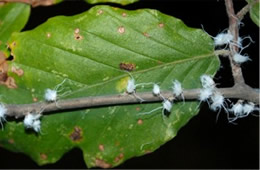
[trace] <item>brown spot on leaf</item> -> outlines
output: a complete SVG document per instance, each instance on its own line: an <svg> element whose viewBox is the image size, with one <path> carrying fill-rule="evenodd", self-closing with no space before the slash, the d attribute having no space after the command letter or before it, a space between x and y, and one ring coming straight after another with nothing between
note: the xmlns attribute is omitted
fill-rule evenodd
<svg viewBox="0 0 260 170"><path fill-rule="evenodd" d="M17 88L17 86L15 82L14 78L10 77L9 78L7 74L8 70L8 67L7 60L4 54L5 53L0 52L0 84L6 85L9 88Z"/></svg>
<svg viewBox="0 0 260 170"><path fill-rule="evenodd" d="M151 36L146 32L143 33L144 36L149 38Z"/></svg>
<svg viewBox="0 0 260 170"><path fill-rule="evenodd" d="M104 151L104 145L100 144L99 146L99 150L102 151Z"/></svg>
<svg viewBox="0 0 260 170"><path fill-rule="evenodd" d="M16 47L16 42L15 41L13 42L12 43L13 48L15 45Z"/></svg>
<svg viewBox="0 0 260 170"><path fill-rule="evenodd" d="M140 119L137 121L138 125L139 125L143 124L143 120L141 119Z"/></svg>
<svg viewBox="0 0 260 170"><path fill-rule="evenodd" d="M84 38L79 34L75 34L74 37L76 40L82 40Z"/></svg>
<svg viewBox="0 0 260 170"><path fill-rule="evenodd" d="M125 28L122 26L121 25L118 29L118 32L121 34L125 33Z"/></svg>
<svg viewBox="0 0 260 170"><path fill-rule="evenodd" d="M135 70L136 66L135 64L131 63L120 63L119 66L121 70L131 71Z"/></svg>
<svg viewBox="0 0 260 170"><path fill-rule="evenodd" d="M114 160L115 163L119 162L120 160L124 158L124 154L122 153L120 153Z"/></svg>
<svg viewBox="0 0 260 170"><path fill-rule="evenodd" d="M145 150L145 152L144 150L145 154L148 154L153 152L150 150Z"/></svg>
<svg viewBox="0 0 260 170"><path fill-rule="evenodd" d="M74 32L75 34L79 34L80 30L79 28L76 28Z"/></svg>
<svg viewBox="0 0 260 170"><path fill-rule="evenodd" d="M111 168L112 166L112 165L108 163L103 160L97 158L95 161L95 165L98 167L105 168Z"/></svg>
<svg viewBox="0 0 260 170"><path fill-rule="evenodd" d="M164 23L159 23L158 27L159 26L161 28L165 27L164 26Z"/></svg>
<svg viewBox="0 0 260 170"><path fill-rule="evenodd" d="M49 38L51 37L51 33L47 33L46 35L48 39Z"/></svg>
<svg viewBox="0 0 260 170"><path fill-rule="evenodd" d="M14 144L14 139L9 139L8 142L10 144Z"/></svg>
<svg viewBox="0 0 260 170"><path fill-rule="evenodd" d="M98 10L97 15L99 15L103 14L103 10Z"/></svg>
<svg viewBox="0 0 260 170"><path fill-rule="evenodd" d="M36 102L38 101L38 98L34 97L33 96L33 101Z"/></svg>
<svg viewBox="0 0 260 170"><path fill-rule="evenodd" d="M124 11L122 14L123 17L126 17L127 15Z"/></svg>
<svg viewBox="0 0 260 170"><path fill-rule="evenodd" d="M77 27L74 31L74 38L77 40L82 40L83 38L84 37L80 35L80 29L78 28Z"/></svg>
<svg viewBox="0 0 260 170"><path fill-rule="evenodd" d="M46 154L42 153L40 153L40 157L42 160L46 160L48 157Z"/></svg>
<svg viewBox="0 0 260 170"><path fill-rule="evenodd" d="M136 111L140 111L140 107L136 107Z"/></svg>
<svg viewBox="0 0 260 170"><path fill-rule="evenodd" d="M82 138L82 129L80 127L76 126L75 126L73 132L69 135L71 136L69 136L72 141L77 142L81 140Z"/></svg>
<svg viewBox="0 0 260 170"><path fill-rule="evenodd" d="M7 74L8 70L8 66L5 55L3 54L5 53L0 52L0 84L4 84L7 79L8 75Z"/></svg>
<svg viewBox="0 0 260 170"><path fill-rule="evenodd" d="M25 72L21 69L17 68L13 66L11 70L13 70L11 71L19 76L22 76L24 73Z"/></svg>
<svg viewBox="0 0 260 170"><path fill-rule="evenodd" d="M17 88L17 86L13 77L7 77L7 79L4 84L9 88Z"/></svg>

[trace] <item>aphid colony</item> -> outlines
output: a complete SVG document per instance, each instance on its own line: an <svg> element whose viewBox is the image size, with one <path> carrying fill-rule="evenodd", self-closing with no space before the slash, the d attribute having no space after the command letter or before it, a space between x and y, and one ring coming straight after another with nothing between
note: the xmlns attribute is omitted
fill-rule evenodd
<svg viewBox="0 0 260 170"><path fill-rule="evenodd" d="M40 122L41 113L42 113L44 109L43 109L39 112L29 112L25 115L24 120L23 122L26 129L33 129L36 133L40 132L41 128L41 120ZM60 86L68 79L65 79L53 89L49 89L49 88L45 90L44 99L46 102L50 103L55 102L58 108L57 103L56 103L59 97L58 94ZM5 119L8 110L7 109L4 105L5 104L0 103L0 124L2 127L3 130L3 123L1 122L5 121L6 123L6 117Z"/></svg>
<svg viewBox="0 0 260 170"><path fill-rule="evenodd" d="M229 122L233 122L239 118L242 118L247 116L252 112L260 109L251 102L247 103L240 100L229 109L226 108L226 104L224 96L217 90L214 80L210 76L206 75L201 75L200 79L202 87L199 94L198 99L201 102L207 102L211 110L215 111L219 111L223 108L226 112L228 114L228 118ZM126 88L126 91L129 95L133 95L142 102L145 101L136 94L136 88L139 86L149 85L153 84L153 88L152 91L153 95L160 97L163 101L161 106L152 110L148 112L141 113L138 115L145 115L150 114L158 110L162 109L162 116L165 120L165 112L170 113L172 109L173 105L173 99L168 99L164 97L161 93L160 86L155 83L144 83L136 84L134 79L130 74L131 78L128 81ZM41 123L40 118L44 108L40 112L36 113L37 112L30 112L25 115L24 120L24 126L28 129L32 129L37 133L41 131ZM59 98L58 94L58 90L62 84L67 80L65 79L62 83L58 84L54 89L46 89L44 96L45 101L49 103L57 102L58 98ZM175 98L181 97L184 101L185 97L183 91L182 85L178 80L174 80L172 86L172 93ZM6 117L8 111L4 104L0 103L0 123L3 130L3 122L6 122ZM229 113L234 114L229 118Z"/></svg>
<svg viewBox="0 0 260 170"><path fill-rule="evenodd" d="M201 83L202 87L199 94L198 99L200 102L207 102L211 110L220 112L222 108L224 109L228 116L229 123L230 122L232 122L239 118L242 118L247 116L252 112L259 109L252 103L251 102L243 104L235 104L231 109L227 109L227 108L224 96L217 90L214 80L208 75L202 75L200 78ZM154 83L152 93L156 96L160 97L163 99L162 106L159 107L152 110L148 112L141 113L138 115L145 115L150 114L158 110L162 109L162 115L164 119L164 113L167 112L171 112L172 106L173 108L173 101L165 98L165 97L161 95L160 89L159 85ZM172 90L174 97L180 97L180 95L184 101L185 98L183 94L183 89L180 82L177 80L173 80ZM131 94L138 95L135 94L137 85L134 84L135 82L133 78L132 76L132 78L128 80L127 88L127 93ZM233 114L232 118L229 117L229 111ZM142 98L141 102L145 101ZM143 83L146 84L152 84L150 83ZM137 98L140 99L139 95ZM132 88L128 88L129 87L134 87Z"/></svg>
<svg viewBox="0 0 260 170"><path fill-rule="evenodd" d="M237 64L241 64L252 60L246 55L242 55L241 52L250 45L250 43L244 47L242 46L243 42L245 39L249 39L251 43L253 41L250 36L247 36L243 38L240 37L239 36L237 41L234 41L234 37L231 33L227 32L221 32L215 37L212 36L208 34L210 36L213 38L215 47L226 46L225 48L230 44L234 45L241 49L239 52L234 54L233 57L233 61Z"/></svg>

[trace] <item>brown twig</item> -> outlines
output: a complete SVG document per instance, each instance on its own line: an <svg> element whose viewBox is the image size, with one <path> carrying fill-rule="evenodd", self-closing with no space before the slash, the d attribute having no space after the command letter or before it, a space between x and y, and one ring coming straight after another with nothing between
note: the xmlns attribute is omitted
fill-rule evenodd
<svg viewBox="0 0 260 170"><path fill-rule="evenodd" d="M234 39L233 38L234 42L237 42L239 34L238 28L239 24L239 21L235 13L232 0L225 0L226 10L228 15L229 21L229 30L231 35L233 35ZM231 42L229 46L231 50L231 54L229 57L231 65L232 73L234 80L235 84L244 84L244 79L242 73L241 67L237 64L234 62L233 58L234 54L238 52L238 47L232 43Z"/></svg>
<svg viewBox="0 0 260 170"><path fill-rule="evenodd" d="M100 107L115 105L132 104L136 104L140 103L140 100L136 98L132 95L122 95L118 94L118 95L105 96L93 97L89 97L70 99L62 100L52 103L41 102L37 103L29 104L12 104L6 105L7 111L7 116L12 116L18 118L22 117L31 112L43 112L41 113L55 112L67 110L71 110L87 108ZM234 98L241 99L253 102L259 105L259 93L248 86L246 85L242 87L240 86L235 86L231 88L222 88L217 90L227 98ZM137 93L138 96L145 100L143 103L161 102L163 100L159 97L155 96L150 92L145 92L141 93ZM192 89L190 90L184 90L183 94L187 103L188 100L197 100L201 89ZM162 92L162 94L165 98L174 99L172 91L168 91L166 92ZM182 97L179 97L174 100L178 100L182 101Z"/></svg>
<svg viewBox="0 0 260 170"><path fill-rule="evenodd" d="M31 5L32 7L43 6L49 6L55 4L55 0L0 0L0 4L2 1L3 3L12 2L16 2L25 3Z"/></svg>
<svg viewBox="0 0 260 170"><path fill-rule="evenodd" d="M249 3L238 12L236 16L237 16L237 18L241 21L244 17L249 11L250 9L255 3L260 2L260 0L256 0L254 1L250 3Z"/></svg>

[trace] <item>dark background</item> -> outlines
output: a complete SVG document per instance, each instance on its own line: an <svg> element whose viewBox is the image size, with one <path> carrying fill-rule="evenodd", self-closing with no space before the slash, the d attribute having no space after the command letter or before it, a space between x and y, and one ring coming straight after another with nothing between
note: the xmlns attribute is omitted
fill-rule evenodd
<svg viewBox="0 0 260 170"><path fill-rule="evenodd" d="M216 113L209 110L207 105L202 105L200 113L196 116L184 127L179 131L176 137L151 154L131 159L116 168L169 168L173 169L178 168L192 169L213 168L222 169L226 168L239 169L241 168L246 169L252 168L259 169L259 117L250 115L247 117L236 121L237 125L228 123L225 113L221 113L216 123ZM122 6L113 4L115 6L127 9L132 9L149 8L156 9L166 14L174 16L184 21L188 26L192 27L201 28L201 23L208 33L215 36L224 29L228 27L228 21L223 0L140 0L141 2L126 6ZM83 158L81 150L74 149L63 156L63 158L54 164L45 165L40 167L27 156L23 154L10 152L0 147L0 168L86 168ZM93 6L79 0L68 0L57 5L48 7L39 7L32 9L30 18L24 30L30 30L43 23L49 18L58 15L64 15L68 16L78 14L89 9ZM240 30L240 35L245 36L249 35L254 39L255 43L245 50L252 60L242 65L244 75L246 83L255 88L259 88L259 29L250 19L248 14L243 21L244 25ZM215 82L220 83L219 87L229 87L233 85L233 82L230 69L229 64L227 59L221 59L222 66L215 77ZM235 0L234 3L236 12L247 4L245 0ZM246 40L245 43L250 42Z"/></svg>

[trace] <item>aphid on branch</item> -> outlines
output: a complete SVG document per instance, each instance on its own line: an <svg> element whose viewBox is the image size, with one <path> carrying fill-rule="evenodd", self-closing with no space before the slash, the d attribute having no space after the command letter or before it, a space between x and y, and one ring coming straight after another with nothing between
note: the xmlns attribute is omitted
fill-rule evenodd
<svg viewBox="0 0 260 170"><path fill-rule="evenodd" d="M173 83L172 90L173 88L173 93L175 96L176 97L181 96L184 102L184 100L183 89L180 82L178 80L174 80Z"/></svg>
<svg viewBox="0 0 260 170"><path fill-rule="evenodd" d="M159 96L160 97L164 100L166 99L161 95L160 90L160 86L158 84L154 84L153 87L153 93L155 96Z"/></svg>
<svg viewBox="0 0 260 170"><path fill-rule="evenodd" d="M23 123L24 121L24 125L26 128L30 128L32 129L36 132L38 132L36 133L40 132L41 127L41 123L39 119L40 119L41 115L42 114L36 114L28 113L25 117Z"/></svg>
<svg viewBox="0 0 260 170"><path fill-rule="evenodd" d="M131 78L129 79L127 84L126 91L128 94L132 94L142 102L144 101L143 99L136 95L136 88L139 86L150 85L155 83L145 83L135 84L135 80L134 79L130 73L127 74L129 74Z"/></svg>
<svg viewBox="0 0 260 170"><path fill-rule="evenodd" d="M7 108L3 105L5 104L0 103L0 123L3 131L3 121L5 121L6 123L6 119L5 116L6 118Z"/></svg>
<svg viewBox="0 0 260 170"><path fill-rule="evenodd" d="M204 76L203 74L200 78L201 82L203 88L208 89L206 88L213 89L215 88L215 83L213 79L209 76L204 74Z"/></svg>
<svg viewBox="0 0 260 170"><path fill-rule="evenodd" d="M65 82L67 79L65 79L53 89L51 89L47 88L45 91L44 97L45 101L50 102L56 102L58 99L59 98L58 93L59 92L63 90L64 89L59 89ZM65 96L64 95L66 94L70 92L71 91L68 91L62 95L59 96Z"/></svg>

